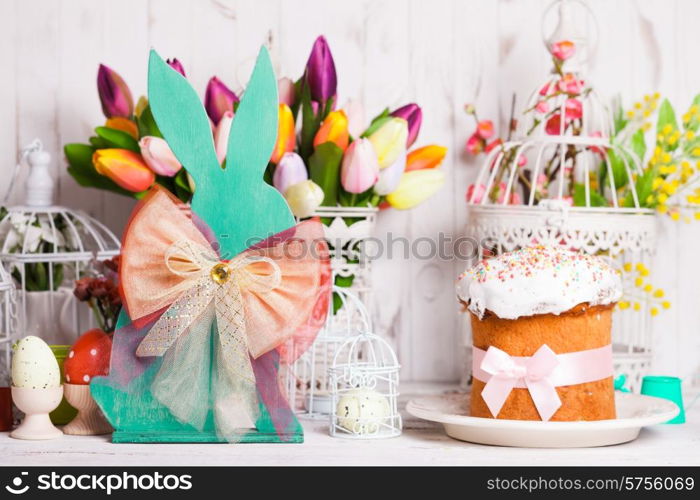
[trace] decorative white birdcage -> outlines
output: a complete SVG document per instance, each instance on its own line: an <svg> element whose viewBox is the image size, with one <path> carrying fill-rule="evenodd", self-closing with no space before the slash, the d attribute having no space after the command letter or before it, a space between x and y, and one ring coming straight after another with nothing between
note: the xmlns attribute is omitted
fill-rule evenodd
<svg viewBox="0 0 700 500"><path fill-rule="evenodd" d="M580 68L583 58L573 59L562 76L556 72L534 91L526 108L530 120L523 121L522 139L510 141L490 151L468 195L469 215L466 232L478 243L478 259L535 244L558 245L609 258L623 273L623 282L634 281L633 273L640 273L645 279L656 247L656 219L653 210L641 207L634 181L643 174L638 155L610 139L613 129L611 114L591 87L584 88ZM626 375L630 388L637 389L651 362L651 303L649 294L636 296L628 289L631 308L615 311L613 326L613 343L616 374ZM557 41L574 39L586 48L585 39L575 33L568 23L571 19L571 6L582 2L561 1L551 4L560 6L560 23L546 42L548 49ZM575 106L566 90L547 97L550 88L565 89L568 84L579 86ZM535 111L539 102L547 102L539 115ZM567 123L567 112L577 117Z"/></svg>
<svg viewBox="0 0 700 500"><path fill-rule="evenodd" d="M30 165L26 183L26 196L24 204L3 209L0 218L0 258L17 286L17 312L18 326L24 335L37 335L52 344L72 344L81 332L93 325L89 308L79 305L73 294L74 281L79 279L94 259L104 260L118 255L120 247L119 239L104 225L87 214L64 207L53 205L53 181L49 173L50 154L44 151L39 141L35 141L22 152L17 171L25 161ZM14 187L11 183L6 200Z"/></svg>
<svg viewBox="0 0 700 500"><path fill-rule="evenodd" d="M337 437L364 439L373 439L395 437L401 434L402 422L398 407L400 365L392 348L385 340L367 330L345 341L336 354L329 372L331 383L331 399L330 436Z"/></svg>
<svg viewBox="0 0 700 500"><path fill-rule="evenodd" d="M371 303L371 261L363 254L363 244L372 236L376 221L376 216L378 211L377 207L319 207L313 215L320 218L324 225L325 236L329 245L334 283L341 286L350 288L368 309Z"/></svg>
<svg viewBox="0 0 700 500"><path fill-rule="evenodd" d="M13 341L17 339L16 293L14 284L11 277L0 261L0 386L9 385L10 375L10 370L11 348Z"/></svg>
<svg viewBox="0 0 700 500"><path fill-rule="evenodd" d="M327 418L331 411L331 386L328 371L339 348L347 339L371 328L370 318L364 305L360 299L346 288L334 286L326 321L314 342L288 369L286 376L286 389L291 406L301 416L309 418Z"/></svg>

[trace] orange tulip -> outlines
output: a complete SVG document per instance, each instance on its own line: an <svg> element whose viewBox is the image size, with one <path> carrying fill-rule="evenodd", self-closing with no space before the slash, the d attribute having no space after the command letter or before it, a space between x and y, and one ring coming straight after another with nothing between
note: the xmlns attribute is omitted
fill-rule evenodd
<svg viewBox="0 0 700 500"><path fill-rule="evenodd" d="M441 163L446 155L447 149L446 147L435 145L429 145L416 149L408 154L406 166L406 171L420 170L425 169L438 167Z"/></svg>
<svg viewBox="0 0 700 500"><path fill-rule="evenodd" d="M281 103L279 106L278 131L277 140L270 161L276 165L285 153L294 151L296 144L295 127L294 118L290 108L287 104Z"/></svg>
<svg viewBox="0 0 700 500"><path fill-rule="evenodd" d="M137 140L139 139L139 135L138 128L135 122L127 118L121 117L113 117L107 119L105 125L106 127L122 131L127 133Z"/></svg>
<svg viewBox="0 0 700 500"><path fill-rule="evenodd" d="M155 181L155 174L146 164L141 155L130 150L116 149L98 149L93 155L92 160L96 170L98 173L107 177L124 189L133 192L140 192L149 188Z"/></svg>
<svg viewBox="0 0 700 500"><path fill-rule="evenodd" d="M329 113L323 122L316 135L313 143L315 147L327 142L333 142L344 151L347 149L349 141L348 119L344 111L338 110Z"/></svg>

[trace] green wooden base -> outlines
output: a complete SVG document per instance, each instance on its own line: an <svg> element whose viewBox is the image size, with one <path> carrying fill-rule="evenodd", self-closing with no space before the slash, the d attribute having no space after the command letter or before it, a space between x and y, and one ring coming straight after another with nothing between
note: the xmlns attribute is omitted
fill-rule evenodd
<svg viewBox="0 0 700 500"><path fill-rule="evenodd" d="M200 432L187 433L183 432L172 433L146 430L140 431L122 431L116 430L112 435L112 443L228 443L214 433ZM296 433L281 435L274 433L267 433L252 431L243 435L238 443L286 443L298 444L304 442L303 434Z"/></svg>

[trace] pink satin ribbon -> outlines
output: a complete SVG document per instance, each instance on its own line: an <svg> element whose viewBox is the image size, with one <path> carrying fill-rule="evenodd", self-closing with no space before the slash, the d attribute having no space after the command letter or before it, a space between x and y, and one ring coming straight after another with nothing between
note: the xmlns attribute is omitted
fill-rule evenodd
<svg viewBox="0 0 700 500"><path fill-rule="evenodd" d="M473 356L472 371L474 378L480 380L486 384L481 394L493 416L497 416L513 388L527 388L542 420L548 421L562 404L555 387L574 385L600 380L613 375L612 362L612 346L608 345L600 348L568 353L556 354L544 343L532 357L511 356L502 350L492 346L486 351L473 346Z"/></svg>

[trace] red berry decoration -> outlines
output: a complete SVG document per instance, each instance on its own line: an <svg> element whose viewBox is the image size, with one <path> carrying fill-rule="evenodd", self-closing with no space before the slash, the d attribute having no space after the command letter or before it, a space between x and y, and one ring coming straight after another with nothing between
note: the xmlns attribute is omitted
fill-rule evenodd
<svg viewBox="0 0 700 500"><path fill-rule="evenodd" d="M75 343L72 347L64 363L66 382L71 384L80 385L85 385L89 384L93 377L107 375L109 371L112 342L111 337L99 328L94 328L84 333Z"/></svg>

